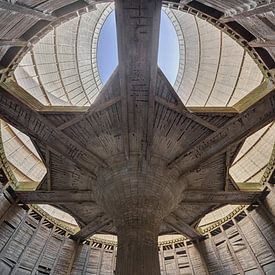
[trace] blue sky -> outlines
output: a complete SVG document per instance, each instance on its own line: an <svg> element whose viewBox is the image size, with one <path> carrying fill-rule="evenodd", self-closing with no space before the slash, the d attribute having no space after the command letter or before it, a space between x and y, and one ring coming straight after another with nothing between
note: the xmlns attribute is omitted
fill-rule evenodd
<svg viewBox="0 0 275 275"><path fill-rule="evenodd" d="M172 85L173 85L176 79L179 63L179 50L178 39L174 27L172 23L163 10L161 15L160 38L158 62L160 67ZM105 84L118 64L117 45L116 31L115 22L115 14L113 11L107 18L101 30L99 37L97 53L97 59L99 72L102 82Z"/></svg>

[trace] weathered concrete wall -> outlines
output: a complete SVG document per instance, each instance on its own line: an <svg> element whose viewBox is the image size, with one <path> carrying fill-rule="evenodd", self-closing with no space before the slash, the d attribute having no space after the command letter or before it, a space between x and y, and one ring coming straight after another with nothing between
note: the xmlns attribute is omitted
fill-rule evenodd
<svg viewBox="0 0 275 275"><path fill-rule="evenodd" d="M60 234L60 229L54 227L33 212L29 213L20 207L12 204L1 193L0 198L0 275L13 274L52 274L56 275L71 274L112 274L115 266L115 258L114 247L102 244L86 245L79 245L74 241Z"/></svg>
<svg viewBox="0 0 275 275"><path fill-rule="evenodd" d="M56 228L46 222L34 213L29 213L20 207L12 204L1 193L0 198L0 274L100 274L109 275L114 274L116 255L116 248L107 244L78 245L72 240L60 234ZM159 249L161 275L182 274L274 274L275 268L275 226L267 207L261 206L254 210L242 213L219 228L211 232L206 240L196 244L185 242L161 245ZM274 201L274 194L270 193L267 201Z"/></svg>
<svg viewBox="0 0 275 275"><path fill-rule="evenodd" d="M114 274L115 267L116 251L112 249L106 245L102 244L98 244L97 247L94 247L86 245L82 245L78 248L71 274L75 275L82 274L100 274L109 275Z"/></svg>
<svg viewBox="0 0 275 275"><path fill-rule="evenodd" d="M275 239L274 225L264 214L262 209L258 209L251 212L244 218L240 221L235 223L231 222L225 225L231 227L225 230L221 229L221 233L214 236L210 234L208 239L201 243L202 249L210 274L221 274L221 272L225 274L272 274L267 271L275 271L274 243Z"/></svg>
<svg viewBox="0 0 275 275"><path fill-rule="evenodd" d="M55 229L52 225L46 224L43 219L37 219L28 214L25 210L16 205L10 204L2 194L0 197L0 274L33 274L37 271L35 274L66 274L73 255L74 242L68 238L57 233Z"/></svg>

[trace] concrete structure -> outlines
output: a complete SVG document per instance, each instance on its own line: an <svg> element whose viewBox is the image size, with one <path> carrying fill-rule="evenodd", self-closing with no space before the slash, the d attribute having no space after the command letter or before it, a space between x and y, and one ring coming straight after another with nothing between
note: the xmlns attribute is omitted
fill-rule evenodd
<svg viewBox="0 0 275 275"><path fill-rule="evenodd" d="M112 274L115 269L116 274L234 274L270 274L275 270L274 191L274 152L261 161L259 155L250 153L264 140L269 141L265 147L271 150L274 143L275 91L273 38L274 34L274 14L272 1L245 1L242 5L237 1L182 1L178 3L156 0L115 0L118 41L119 65L103 89L99 79L95 60L96 48L88 53L86 45L96 45L100 18L105 18L112 9L111 4L98 4L94 1L48 1L0 1L0 10L7 25L1 32L1 56L0 117L5 121L2 132L13 135L14 147L3 141L6 154L1 153L1 181L3 189L0 211L1 254L0 271L4 274ZM184 58L182 54L176 83L173 88L158 67L157 59L161 4L166 6L169 17L174 20ZM81 229L76 233L68 223L69 218L60 222L38 208L29 204L50 204L72 215ZM67 23L77 30L73 46L64 52L58 41L63 38L61 23L87 12L93 14ZM202 223L202 218L212 211L227 204L236 205L229 213ZM35 169L10 156L19 143ZM106 240L86 240L95 233L116 234L118 243ZM229 62L224 45L232 45L231 49L236 49L232 64L226 69L222 66ZM158 236L177 233L184 235L180 240L172 238L166 242L158 242ZM253 171L242 172L242 162L247 163L253 155L255 159ZM81 27L87 21L94 36L82 44L86 36ZM197 38L189 38L181 22L189 22L189 29L198 31ZM67 75L63 62L67 52L73 68ZM216 32L210 23L236 40L240 45L232 44L222 32ZM214 41L218 41L219 57L211 58ZM90 85L86 83L81 58L88 70ZM205 22L189 17L181 17L184 12L197 15ZM51 57L39 63L40 59L48 49ZM72 88L67 78L73 78L78 85ZM264 168L258 169L257 162L266 161ZM63 28L67 39L72 33ZM197 39L200 47L191 49ZM234 176L239 179L245 178L244 182L236 182ZM252 56L259 70L250 62ZM18 130L29 136L30 140L20 134ZM214 39L206 39L210 32ZM15 176L24 183L16 182ZM255 77L249 76L250 69ZM97 22L89 24L93 18ZM238 62L237 71L233 69Z"/></svg>

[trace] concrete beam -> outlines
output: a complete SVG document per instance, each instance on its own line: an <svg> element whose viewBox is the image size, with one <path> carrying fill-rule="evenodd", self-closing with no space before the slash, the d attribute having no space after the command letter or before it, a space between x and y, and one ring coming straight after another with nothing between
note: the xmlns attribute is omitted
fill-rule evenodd
<svg viewBox="0 0 275 275"><path fill-rule="evenodd" d="M233 21L240 19L244 19L245 17L249 17L265 13L275 10L275 3L269 3L271 4L262 5L258 6L253 9L252 9L235 14L236 15L221 17L219 20L220 22L225 23Z"/></svg>
<svg viewBox="0 0 275 275"><path fill-rule="evenodd" d="M60 204L81 203L93 203L95 202L94 197L94 195L92 191L86 190L88 191L16 191L15 194L18 199L21 203L28 204Z"/></svg>
<svg viewBox="0 0 275 275"><path fill-rule="evenodd" d="M192 113L197 114L206 113L210 113L224 115L234 116L234 115L238 114L238 111L232 107L196 107L188 106L187 109L188 110Z"/></svg>
<svg viewBox="0 0 275 275"><path fill-rule="evenodd" d="M48 147L49 149L62 155L87 171L94 177L94 168L97 166L107 167L106 163L98 156L93 152L82 147L82 146L59 130L49 121L46 118L30 107L31 103L26 104L20 100L22 89L25 96L26 92L13 81L8 81L0 85L0 117L7 122L30 137L36 140L41 144ZM28 98L33 98L29 94Z"/></svg>
<svg viewBox="0 0 275 275"><path fill-rule="evenodd" d="M262 195L262 191L216 191L192 190L188 191L188 190L183 192L180 205L188 204L186 205L195 204L204 204L208 205L219 204L237 204L235 205L244 204L249 204L253 201L258 197Z"/></svg>
<svg viewBox="0 0 275 275"><path fill-rule="evenodd" d="M188 190L183 192L181 199L181 205L186 204L206 204L210 205L215 204L249 204L259 196L262 194L262 191L219 191L211 190L213 191L195 190ZM92 191L69 191L63 190L65 191L16 191L16 195L19 200L23 203L28 204L34 203L41 204L52 204L57 203L61 204L78 203L90 203L95 201L95 199Z"/></svg>
<svg viewBox="0 0 275 275"><path fill-rule="evenodd" d="M89 223L83 227L81 229L79 232L72 236L73 239L78 240L76 239L84 240L89 237L100 231L103 228L108 225L112 223L112 221L108 218L105 216L99 216L97 217L96 217Z"/></svg>
<svg viewBox="0 0 275 275"><path fill-rule="evenodd" d="M164 221L170 228L171 228L180 234L184 235L189 238L192 239L198 239L202 237L194 228L187 224L178 217L173 213L166 217Z"/></svg>
<svg viewBox="0 0 275 275"><path fill-rule="evenodd" d="M130 125L133 132L140 132L140 139L135 141L142 149L142 155L145 156L149 153L152 141L153 133L154 96L156 88L157 70L158 70L157 63L159 36L161 5L161 0L139 1L132 1L128 0L124 1L119 0L115 2L118 44L119 69L122 103L122 133L125 158L129 158L130 147L132 135L129 132ZM135 121L138 117L138 122Z"/></svg>
<svg viewBox="0 0 275 275"><path fill-rule="evenodd" d="M231 146L240 142L260 129L275 119L275 89L270 92L262 92L261 97L258 101L241 113L233 118L223 126L197 145L192 148L187 152L184 152L168 165L169 168L176 167L178 168L182 176L189 171L193 171L203 162L217 155L225 152L229 146ZM240 111L245 106L250 105L250 100L246 100L240 105L237 106ZM254 99L258 99L256 94Z"/></svg>
<svg viewBox="0 0 275 275"><path fill-rule="evenodd" d="M16 191L15 194L19 201L20 202L26 204L57 204L80 203L94 203L94 195L92 191L88 190L86 191Z"/></svg>
<svg viewBox="0 0 275 275"><path fill-rule="evenodd" d="M23 15L41 20L53 21L57 19L57 17L42 12L34 9L29 8L25 6L14 4L12 4L6 1L2 0L0 0L0 9L10 11L8 12L13 12Z"/></svg>
<svg viewBox="0 0 275 275"><path fill-rule="evenodd" d="M166 107L179 113L183 114L188 118L205 127L213 131L216 131L218 128L214 125L194 114L193 114L186 110L181 107L181 105L178 105L168 102L164 99L158 96L155 96L155 100L162 105L166 106Z"/></svg>
<svg viewBox="0 0 275 275"><path fill-rule="evenodd" d="M102 111L105 109L110 107L115 104L121 100L121 97L115 97L103 103L99 104L91 105L86 114L83 114L83 116L76 117L76 118L69 121L63 124L58 127L59 130L63 130L79 122L85 118L85 117L90 115L93 113ZM49 113L49 110L48 111Z"/></svg>
<svg viewBox="0 0 275 275"><path fill-rule="evenodd" d="M22 47L26 46L28 42L20 39L6 40L0 39L0 47L6 46L10 47L14 47L14 46L18 47Z"/></svg>
<svg viewBox="0 0 275 275"><path fill-rule="evenodd" d="M260 40L256 40L249 42L249 46L256 48L261 47L275 47L275 40L264 40L266 41Z"/></svg>

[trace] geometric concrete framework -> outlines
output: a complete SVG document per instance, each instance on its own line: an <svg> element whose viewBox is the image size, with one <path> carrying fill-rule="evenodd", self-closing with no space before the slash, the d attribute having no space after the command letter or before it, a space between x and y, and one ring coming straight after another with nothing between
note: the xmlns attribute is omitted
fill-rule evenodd
<svg viewBox="0 0 275 275"><path fill-rule="evenodd" d="M20 62L15 72L16 82L44 104L48 103L65 105L72 104L88 104L87 97L95 99L100 87L96 59L98 36L105 19L114 9L114 3L103 3L96 6L96 9L55 27L38 41ZM227 34L204 20L180 10L164 8L165 12L172 21L177 33L180 49L180 65L176 82L173 87L186 106L231 106L256 87L261 81L263 76L257 65L245 49L239 45ZM12 126L2 122L2 132L4 148L12 170L19 182L15 188L31 188L35 189L45 173L46 168L35 149L30 140ZM246 141L230 169L230 175L237 182L247 186L260 180L272 149L272 145L274 134L274 126L267 125ZM39 205L50 214L66 220L76 225L75 220L66 213L54 207L47 205ZM236 209L232 204L211 213L213 220L217 219L220 212L220 217L224 217L224 210L228 211ZM247 145L252 145L254 149L246 151ZM249 170L241 168L249 162ZM209 214L202 222L209 222ZM263 132L263 137L259 138L259 132ZM22 138L25 145L22 147Z"/></svg>
<svg viewBox="0 0 275 275"><path fill-rule="evenodd" d="M89 263L90 247L78 244L97 232L116 234L118 239L115 274L160 274L163 262L172 256L160 257L163 253L157 242L159 235L177 232L190 238L183 244L185 250L176 250L175 244L173 259L180 260L176 251L186 254L188 273L197 274L219 273L224 271L230 274L244 274L252 269L261 274L267 273L274 268L274 190L270 178L274 169L274 155L269 164L265 191L240 190L229 174L229 170L245 139L275 119L275 94L273 72L274 63L268 52L261 48L255 55L266 78L262 84L231 108L186 108L157 65L158 38L162 0L140 0L135 2L128 0L116 0L115 7L118 37L119 65L92 105L84 110L70 106L57 107L51 106L45 107L9 77L17 47L24 47L24 41L13 40L4 42L15 49L4 54L2 77L3 81L0 85L0 118L30 137L35 145L47 169L47 174L35 191L13 191L8 188L4 192L8 202L2 194L0 226L4 220L9 229L4 228L3 232L11 231L9 237L1 246L0 259L8 258L8 263L0 266L5 274L16 274L20 265L20 272L24 272L24 260L30 251L21 245L21 254L14 260L12 252L8 255L22 227L27 228L28 236L25 245L37 243L36 234L40 234L44 224L50 229L43 233L41 252L31 265L25 266L25 270L50 274L42 260L48 252L48 245L56 229L43 219L31 225L34 230L33 238L28 227L31 223L27 213L11 202L50 204L64 210L72 215L81 227L80 231L71 237L76 241L62 239L57 254L63 249L64 243L69 242L66 274L85 274ZM199 1L185 1L182 6L210 14L214 22L218 17L220 22L244 33L247 43L254 41L236 20L270 11L273 4L264 3L249 11L223 15L212 7L226 7L217 0L206 6ZM228 203L233 204L251 204L247 210L209 233L208 239L194 228L196 222L208 212ZM43 22L56 20L56 16L64 13L63 8L52 14L25 7L21 10L15 5L3 2L0 7L15 13L22 13ZM266 248L262 248L247 236L250 225ZM244 246L248 261L247 266L242 262L246 257L237 249L238 245ZM93 1L80 2L83 9ZM52 266L52 270L60 267L57 259ZM1 173L6 174L4 161L1 165ZM1 176L1 183L6 184L8 177ZM264 250L266 262L259 256ZM261 218L266 230L262 232ZM18 218L11 217L13 212L18 214ZM256 49L260 45L253 43ZM273 44L268 41L267 47ZM252 210L258 206L260 210Z"/></svg>

